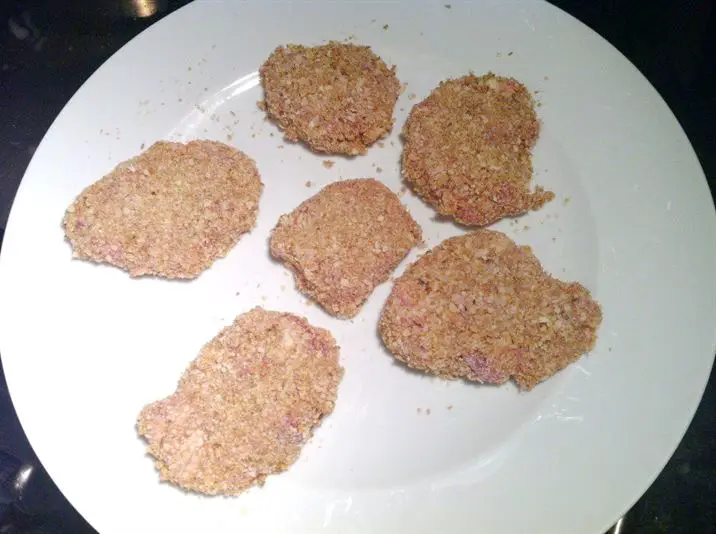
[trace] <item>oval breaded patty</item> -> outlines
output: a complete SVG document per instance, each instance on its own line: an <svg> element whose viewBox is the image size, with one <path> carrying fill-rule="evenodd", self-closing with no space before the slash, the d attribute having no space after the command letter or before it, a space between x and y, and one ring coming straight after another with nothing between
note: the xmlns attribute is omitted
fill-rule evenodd
<svg viewBox="0 0 716 534"><path fill-rule="evenodd" d="M358 155L366 152L366 148L392 130L393 112L400 90L400 85L393 68L388 68L386 64L366 46L331 42L325 45L310 47L291 44L277 48L260 68L260 75L266 98L262 105L270 118L282 128L287 139L293 141L303 141L314 151L335 154Z"/></svg>
<svg viewBox="0 0 716 534"><path fill-rule="evenodd" d="M558 281L545 272L529 247L518 246L502 233L486 230L479 230L469 234L448 239L421 257L397 280L380 317L379 331L386 346L394 356L410 367L445 378L500 384L512 378L520 388L528 390L565 367L593 347L602 317L601 309L581 284Z"/></svg>
<svg viewBox="0 0 716 534"><path fill-rule="evenodd" d="M114 265L129 272L131 276L154 275L169 278L194 278L219 258L225 256L243 234L249 231L255 224L262 187L259 173L253 160L240 151L221 143L212 141L192 141L187 144L159 141L139 156L120 164L110 173L84 190L67 210L62 224L76 258Z"/></svg>
<svg viewBox="0 0 716 534"><path fill-rule="evenodd" d="M270 250L272 256L284 262L293 271L298 289L313 298L332 315L347 318L355 316L377 285L386 281L390 274L422 237L422 231L395 194L388 187L374 179L352 179L332 183L304 202L289 214L281 216L271 235Z"/></svg>
<svg viewBox="0 0 716 534"><path fill-rule="evenodd" d="M148 442L148 452L154 457L161 479L188 490L208 494L235 495L256 484L261 485L268 475L285 471L298 457L302 447L310 438L323 417L333 411L338 386L344 373L338 362L339 349L329 331L311 326L305 319L292 314L267 311L257 308L237 318L204 347L182 376L175 393L144 408L138 416L137 431Z"/></svg>
<svg viewBox="0 0 716 534"><path fill-rule="evenodd" d="M471 74L463 77L442 82L427 98L412 108L403 130L404 142L401 171L407 183L429 204L441 214L452 217L463 224L485 226L507 216L514 216L540 207L555 196L539 187L533 192L529 191L532 169L530 152L538 136L539 126L530 94L524 86L515 80L489 74L479 77Z"/></svg>

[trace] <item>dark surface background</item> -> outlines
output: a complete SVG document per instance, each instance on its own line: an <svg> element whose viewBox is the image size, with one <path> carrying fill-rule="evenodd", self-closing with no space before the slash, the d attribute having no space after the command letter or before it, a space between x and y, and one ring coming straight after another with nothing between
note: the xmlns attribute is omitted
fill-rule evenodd
<svg viewBox="0 0 716 534"><path fill-rule="evenodd" d="M48 0L0 1L0 188L0 243L13 196L32 155L55 116L90 74L126 42L158 19L189 2L185 0L67 0L63 2ZM704 167L713 195L716 188L716 90L716 9L713 1L656 0L646 3L624 0L556 0L552 2L584 22L614 44L642 71L667 101L687 133ZM624 534L679 533L716 533L716 381L713 371L704 398L685 438L660 476L628 514L620 532ZM14 414L0 366L0 487L4 484L12 462L31 464L34 469L20 501L0 492L0 533L88 534L94 532L63 498L37 460ZM117 503L118 513L133 513ZM151 14L154 5L159 12Z"/></svg>

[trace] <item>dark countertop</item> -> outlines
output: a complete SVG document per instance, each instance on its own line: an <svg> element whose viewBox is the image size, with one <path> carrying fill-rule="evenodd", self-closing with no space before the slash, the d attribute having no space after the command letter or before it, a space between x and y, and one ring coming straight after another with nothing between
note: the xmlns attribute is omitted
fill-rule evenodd
<svg viewBox="0 0 716 534"><path fill-rule="evenodd" d="M1 1L0 6L0 243L13 196L33 153L53 119L88 76L126 42L161 17L186 4L189 0L97 0L93 2L66 0L60 5L50 0ZM628 0L556 0L552 2L585 22L622 51L652 82L676 114L698 154L714 195L716 182L716 8L713 0L653 0L647 5ZM716 533L716 372L712 372L704 398L685 437L662 473L626 517L620 534L683 533ZM88 534L94 532L63 498L36 459L14 414L0 366L0 533ZM13 465L27 464L34 468L20 501L13 500L3 488ZM132 10L158 4L159 12L144 18L128 16Z"/></svg>

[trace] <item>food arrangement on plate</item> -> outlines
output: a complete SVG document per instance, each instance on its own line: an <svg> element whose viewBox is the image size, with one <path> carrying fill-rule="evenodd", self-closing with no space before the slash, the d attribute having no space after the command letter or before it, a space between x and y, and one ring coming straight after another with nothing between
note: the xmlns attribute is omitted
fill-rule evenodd
<svg viewBox="0 0 716 534"><path fill-rule="evenodd" d="M409 367L447 380L464 379L478 383L501 384L511 379L526 392L593 349L602 317L601 308L582 284L557 280L544 270L532 250L485 226L538 209L554 198L554 193L530 185L533 171L531 151L540 133L532 95L520 81L491 74L469 75L444 81L425 99L413 107L404 126L401 170L405 183L438 213L470 228L464 235L447 239L421 256L395 281L376 327L389 353ZM175 394L146 406L138 417L137 430L146 440L162 479L188 490L209 494L235 495L290 467L323 418L332 412L343 372L338 362L339 349L332 335L295 315L255 307L209 341L182 376ZM67 210L62 226L76 258L114 265L134 277L150 275L170 279L193 279L225 255L255 224L264 187L255 162L245 153L217 141L203 140L185 144L160 141L85 189ZM423 232L396 194L375 177L335 181L279 219L268 238L269 253L293 272L296 287L334 317L354 318L376 287L385 282L413 248L421 244ZM359 157L393 129L393 111L401 89L396 72L366 46L333 42L320 46L280 45L259 69L265 96L259 107L282 129L287 140L302 143L315 153Z"/></svg>

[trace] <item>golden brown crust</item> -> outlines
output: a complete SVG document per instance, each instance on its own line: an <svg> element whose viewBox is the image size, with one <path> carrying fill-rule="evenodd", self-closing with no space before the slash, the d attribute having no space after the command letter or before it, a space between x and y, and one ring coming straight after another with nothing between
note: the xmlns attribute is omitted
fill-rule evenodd
<svg viewBox="0 0 716 534"><path fill-rule="evenodd" d="M554 197L553 193L537 188L532 194L529 190L532 168L530 152L538 136L539 126L530 94L525 87L514 79L496 76L492 73L479 77L472 74L443 82L424 100L412 108L403 130L405 144L402 157L402 173L405 179L418 194L441 214L452 217L463 224L485 226L507 216L514 216L540 207Z"/></svg>
<svg viewBox="0 0 716 534"><path fill-rule="evenodd" d="M84 190L67 210L63 222L65 233L77 258L114 265L129 272L131 276L155 275L168 278L194 278L219 258L225 256L243 234L249 231L255 224L262 187L259 173L253 160L241 152L221 143L210 141L193 141L187 144L159 141L139 156L120 164L110 173Z"/></svg>
<svg viewBox="0 0 716 534"><path fill-rule="evenodd" d="M528 390L573 362L593 347L602 317L601 309L581 284L561 282L545 273L529 247L519 247L501 232L479 230L469 234L448 239L421 257L397 280L380 318L379 331L386 346L395 357L411 367L445 378L500 384L512 378L520 388Z"/></svg>
<svg viewBox="0 0 716 534"><path fill-rule="evenodd" d="M270 247L272 256L284 262L294 273L298 289L313 298L331 314L346 318L356 315L375 287L385 281L414 245L420 242L422 234L420 228L400 202L396 195L384 185L373 179L353 179L330 184L287 215L283 215L272 232Z"/></svg>
<svg viewBox="0 0 716 534"><path fill-rule="evenodd" d="M331 42L325 45L312 47L291 44L277 48L260 68L260 75L265 94L265 101L262 105L269 117L283 129L287 140L305 142L313 151L335 154L359 155L366 152L367 147L391 131L393 123L393 110L400 91L400 84L394 72L366 46Z"/></svg>
<svg viewBox="0 0 716 534"><path fill-rule="evenodd" d="M213 495L239 494L253 485L261 485L268 475L285 471L298 457L302 447L311 437L314 429L324 416L332 412L343 371L338 362L339 349L329 331L311 326L305 319L291 314L255 309L237 318L204 347L182 376L175 393L144 408L138 416L137 432L146 439L149 453L154 457L161 479L188 490Z"/></svg>

